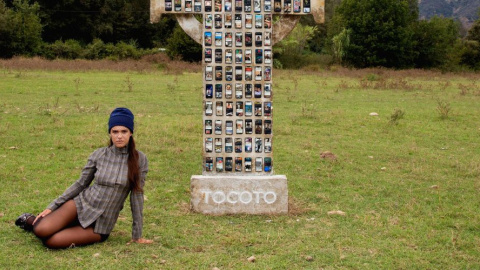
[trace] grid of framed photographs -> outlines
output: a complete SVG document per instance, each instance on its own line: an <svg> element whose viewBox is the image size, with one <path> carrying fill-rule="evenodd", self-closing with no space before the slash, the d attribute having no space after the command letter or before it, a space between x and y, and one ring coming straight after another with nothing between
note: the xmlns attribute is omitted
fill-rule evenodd
<svg viewBox="0 0 480 270"><path fill-rule="evenodd" d="M310 12L309 0L185 0L165 0L165 10L174 12L194 12L203 14L203 85L203 175L218 174L264 175L273 174L273 106L272 67L273 63L272 40L272 27L273 13Z"/></svg>

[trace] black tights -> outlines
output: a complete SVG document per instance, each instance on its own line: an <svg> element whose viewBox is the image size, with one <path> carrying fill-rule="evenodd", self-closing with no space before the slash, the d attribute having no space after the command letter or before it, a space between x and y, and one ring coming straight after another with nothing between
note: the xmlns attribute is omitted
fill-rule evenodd
<svg viewBox="0 0 480 270"><path fill-rule="evenodd" d="M73 200L69 200L56 210L44 217L38 220L33 227L34 234L41 239L46 247L56 249L72 247L92 244L100 242L106 239L105 235L95 233L92 225L84 229L78 222L76 207ZM31 217L28 222L33 222Z"/></svg>

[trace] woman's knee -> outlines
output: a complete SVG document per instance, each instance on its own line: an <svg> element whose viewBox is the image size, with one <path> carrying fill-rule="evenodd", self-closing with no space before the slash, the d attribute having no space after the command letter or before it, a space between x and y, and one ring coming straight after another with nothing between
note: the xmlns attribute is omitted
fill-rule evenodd
<svg viewBox="0 0 480 270"><path fill-rule="evenodd" d="M48 225L47 223L37 223L33 228L33 233L38 237L44 239L42 238L46 238L50 236L54 233Z"/></svg>

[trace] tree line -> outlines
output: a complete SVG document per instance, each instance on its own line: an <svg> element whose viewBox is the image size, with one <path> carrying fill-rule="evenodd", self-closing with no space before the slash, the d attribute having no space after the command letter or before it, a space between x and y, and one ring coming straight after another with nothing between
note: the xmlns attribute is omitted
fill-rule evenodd
<svg viewBox="0 0 480 270"><path fill-rule="evenodd" d="M274 47L275 66L293 68L311 64L339 64L358 68L373 67L404 68L438 68L446 70L471 69L480 70L480 18L467 33L462 27L460 23L451 18L435 17L428 20L419 20L418 0L326 0L326 24L316 25L310 16L304 16L290 36ZM50 59L59 58L111 59L138 58L144 55L158 52L158 48L166 48L167 54L173 58L181 58L187 61L201 61L201 47L188 37L178 25L173 16L165 15L159 23L149 23L149 10L150 0L59 0L55 1L39 0L0 0L0 58L7 58L18 56L38 56Z"/></svg>

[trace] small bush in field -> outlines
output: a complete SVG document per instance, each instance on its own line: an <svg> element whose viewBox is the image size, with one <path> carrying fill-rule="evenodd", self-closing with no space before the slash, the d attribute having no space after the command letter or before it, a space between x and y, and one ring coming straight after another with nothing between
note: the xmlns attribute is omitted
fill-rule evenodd
<svg viewBox="0 0 480 270"><path fill-rule="evenodd" d="M404 110L396 108L392 114L391 114L389 122L392 125L398 125L399 121L404 118L405 112Z"/></svg>
<svg viewBox="0 0 480 270"><path fill-rule="evenodd" d="M438 100L437 103L437 111L439 112L441 120L442 119L447 119L451 110L450 103L446 102L447 101Z"/></svg>

